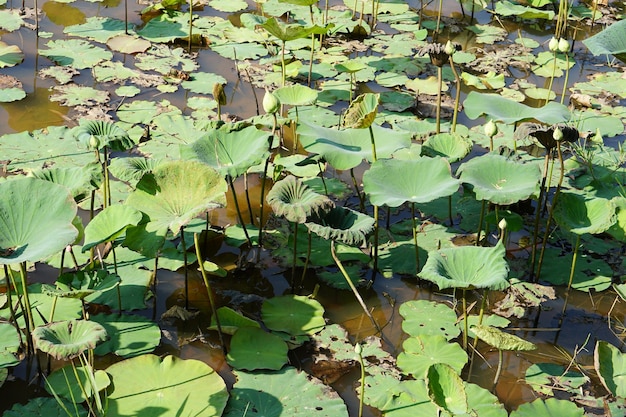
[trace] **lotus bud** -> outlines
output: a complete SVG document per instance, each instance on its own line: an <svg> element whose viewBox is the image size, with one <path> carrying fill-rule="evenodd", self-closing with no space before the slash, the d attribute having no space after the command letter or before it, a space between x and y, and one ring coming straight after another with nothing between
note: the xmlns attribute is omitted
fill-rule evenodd
<svg viewBox="0 0 626 417"><path fill-rule="evenodd" d="M445 45L444 47L444 51L447 55L451 56L456 52L456 48L454 44L449 40L448 40Z"/></svg>
<svg viewBox="0 0 626 417"><path fill-rule="evenodd" d="M219 105L226 105L227 103L227 98L224 89L224 85L220 83L215 83L213 87L213 95L214 99L218 102Z"/></svg>
<svg viewBox="0 0 626 417"><path fill-rule="evenodd" d="M569 52L570 48L570 43L564 38L560 38L558 44L558 49L561 53L565 53Z"/></svg>
<svg viewBox="0 0 626 417"><path fill-rule="evenodd" d="M498 227L503 231L505 230L507 226L507 222L505 218L502 218L498 224Z"/></svg>
<svg viewBox="0 0 626 417"><path fill-rule="evenodd" d="M493 121L494 120L488 120L490 121L486 123L484 127L484 132L487 136L491 138L493 137L498 133L498 129L496 125Z"/></svg>
<svg viewBox="0 0 626 417"><path fill-rule="evenodd" d="M280 102L278 98L274 94L270 92L266 89L265 94L263 100L263 108L266 113L273 114L279 110L280 106Z"/></svg>
<svg viewBox="0 0 626 417"><path fill-rule="evenodd" d="M553 139L558 142L563 139L563 134L562 130L558 127L555 127L555 128L553 132Z"/></svg>
<svg viewBox="0 0 626 417"><path fill-rule="evenodd" d="M554 52L558 51L559 47L559 40L554 37L552 37L552 38L549 42L548 46L550 51Z"/></svg>
<svg viewBox="0 0 626 417"><path fill-rule="evenodd" d="M89 148L92 149L98 149L99 147L99 140L93 135L91 135L89 141Z"/></svg>
<svg viewBox="0 0 626 417"><path fill-rule="evenodd" d="M361 356L362 351L362 347L360 343L357 343L354 348L356 354L360 356Z"/></svg>

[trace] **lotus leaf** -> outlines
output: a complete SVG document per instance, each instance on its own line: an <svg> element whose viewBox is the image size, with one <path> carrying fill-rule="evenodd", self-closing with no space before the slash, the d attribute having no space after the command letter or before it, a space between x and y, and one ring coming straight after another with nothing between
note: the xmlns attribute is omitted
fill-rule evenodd
<svg viewBox="0 0 626 417"><path fill-rule="evenodd" d="M136 66L141 69L146 70L153 70L165 75L169 74L172 68L187 72L193 71L198 68L198 65L186 51L182 48L171 48L166 45L153 45L146 53L138 54L136 58Z"/></svg>
<svg viewBox="0 0 626 417"><path fill-rule="evenodd" d="M90 375L93 374L96 383L97 393L107 388L111 382L107 372L100 370L95 370L88 365L87 367L81 366L75 368L76 374L72 365L67 365L52 372L46 379L45 388L49 393L76 403L80 403L85 401L89 398L93 397L94 391L91 381Z"/></svg>
<svg viewBox="0 0 626 417"><path fill-rule="evenodd" d="M126 204L144 212L148 216L153 227L151 229L160 235L165 235L169 228L174 234L178 234L180 228L205 211L225 205L225 192L227 188L226 184L217 171L201 163L192 161L173 161L164 163L158 166L150 173L145 174L137 185L137 189L128 197ZM200 177L204 181L197 181Z"/></svg>
<svg viewBox="0 0 626 417"><path fill-rule="evenodd" d="M209 1L209 5L217 10L224 12L228 12L232 13L247 9L248 5L246 1L242 0L233 0L226 2L216 0Z"/></svg>
<svg viewBox="0 0 626 417"><path fill-rule="evenodd" d="M495 204L506 205L518 202L539 194L539 185L541 178L541 170L539 165L531 163L525 164L509 160L503 156L495 154L488 154L473 159L460 166L457 172L461 174L460 180L471 185L478 200L487 200Z"/></svg>
<svg viewBox="0 0 626 417"><path fill-rule="evenodd" d="M317 99L318 93L317 91L302 85L297 84L282 87L277 89L273 92L282 104L294 106L300 106L313 105Z"/></svg>
<svg viewBox="0 0 626 417"><path fill-rule="evenodd" d="M228 307L224 306L217 309L217 315L219 316L221 329L225 334L233 335L237 330L243 327L248 327L261 328L258 322L248 318ZM210 330L218 330L217 321L212 316Z"/></svg>
<svg viewBox="0 0 626 417"><path fill-rule="evenodd" d="M259 26L265 29L272 35L284 42L308 37L312 34L326 34L333 25L328 25L325 27L321 27L316 25L309 27L305 27L299 24L290 24L286 25L278 22L276 18L272 17Z"/></svg>
<svg viewBox="0 0 626 417"><path fill-rule="evenodd" d="M16 355L20 348L21 344L20 336L12 323L2 322L0 325L0 368L5 368L19 364L20 360Z"/></svg>
<svg viewBox="0 0 626 417"><path fill-rule="evenodd" d="M21 16L16 11L12 10L0 10L0 28L4 31L11 32L16 30L20 28L24 22ZM2 45L7 45L0 41L0 50L2 47Z"/></svg>
<svg viewBox="0 0 626 417"><path fill-rule="evenodd" d="M270 417L288 416L293 417L348 417L348 412L346 406L340 397L330 388L322 384L319 380L308 377L306 373L298 371L292 367L286 367L279 371L246 373L239 371L235 373L237 380L232 389L224 417L234 417L246 415L254 415ZM254 414L249 414L254 410Z"/></svg>
<svg viewBox="0 0 626 417"><path fill-rule="evenodd" d="M590 199L577 193L571 192L563 192L559 195L559 199L554 213L555 219L559 225L576 234L581 235L587 233L596 234L604 232L614 224L616 220L615 212L616 208L612 200L597 198Z"/></svg>
<svg viewBox="0 0 626 417"><path fill-rule="evenodd" d="M603 291L611 286L613 273L612 269L604 260L595 258L584 254L579 254L575 267L572 283L572 288L577 290L590 292L592 290L599 292ZM553 248L547 248L545 252L541 275L542 279L554 285L568 285L571 257L562 256L559 249Z"/></svg>
<svg viewBox="0 0 626 417"><path fill-rule="evenodd" d="M114 158L109 165L109 170L112 175L119 179L128 183L134 187L144 174L151 171L160 164L161 160L150 159L139 157L131 157L127 158Z"/></svg>
<svg viewBox="0 0 626 417"><path fill-rule="evenodd" d="M67 410L75 408L65 400L61 400L61 405L55 398L49 397L37 397L30 400L25 404L16 403L11 409L4 412L2 417L39 417L43 415L50 417L67 417ZM77 408L76 411L77 412L76 417L88 417L88 413L86 409L82 408Z"/></svg>
<svg viewBox="0 0 626 417"><path fill-rule="evenodd" d="M188 36L188 22L184 21L188 19L188 13L185 13L172 11L166 14L162 14L150 20L142 29L137 31L137 34L150 41L158 43L166 43Z"/></svg>
<svg viewBox="0 0 626 417"><path fill-rule="evenodd" d="M76 204L65 187L38 179L24 177L0 183L0 217L2 226L0 230L0 264L15 264L28 261L36 262L48 257L61 250L67 245L73 243L78 234L77 229L72 224L77 212Z"/></svg>
<svg viewBox="0 0 626 417"><path fill-rule="evenodd" d="M516 410L511 411L510 417L560 417L566 415L570 417L583 417L584 413L583 409L577 407L575 403L571 401L552 398L545 399L538 398L530 403L521 404Z"/></svg>
<svg viewBox="0 0 626 417"><path fill-rule="evenodd" d="M105 270L99 269L91 271L80 270L76 272L63 274L59 276L56 283L56 287L51 295L63 297L64 295L74 297L82 293L86 293L84 299L88 302L98 304L98 300L101 294L105 293L113 289L120 283L120 277L113 273L109 273ZM42 290L44 289L43 284L42 285Z"/></svg>
<svg viewBox="0 0 626 417"><path fill-rule="evenodd" d="M300 180L290 175L274 184L273 188L267 195L267 201L277 216L284 216L289 222L303 223L314 214L321 213L329 209L334 205L330 199L324 195L316 193L307 186Z"/></svg>
<svg viewBox="0 0 626 417"><path fill-rule="evenodd" d="M192 415L198 417L217 417L221 415L228 399L228 394L224 381L213 369L199 360L181 359L171 356L160 358L154 355L143 355L116 363L106 369L113 381L113 388L108 397L108 417L117 417L139 415L146 417L156 417L166 415Z"/></svg>
<svg viewBox="0 0 626 417"><path fill-rule="evenodd" d="M534 344L509 333L506 333L494 327L486 325L472 325L472 330L477 337L491 346L500 350L523 351L534 350L538 347Z"/></svg>
<svg viewBox="0 0 626 417"><path fill-rule="evenodd" d="M507 35L507 31L498 26L476 24L466 28L476 34L476 42L480 43L491 44L504 39Z"/></svg>
<svg viewBox="0 0 626 417"><path fill-rule="evenodd" d="M456 337L460 334L460 330L456 324L457 317L455 312L449 307L443 304L425 300L414 300L403 303L398 310L403 319L402 326L403 331L414 337L441 335L450 340Z"/></svg>
<svg viewBox="0 0 626 417"><path fill-rule="evenodd" d="M44 50L39 49L39 54L47 57L60 65L70 66L77 69L84 69L93 67L100 62L112 59L112 53L102 48L94 46L89 42L79 39L68 39L66 40L51 40L45 45L49 48Z"/></svg>
<svg viewBox="0 0 626 417"><path fill-rule="evenodd" d="M626 397L626 354L622 353L619 349L607 342L601 340L596 342L594 353L594 366L601 381L605 388L613 395L617 397Z"/></svg>
<svg viewBox="0 0 626 417"><path fill-rule="evenodd" d="M435 363L428 368L427 375L427 382L429 397L439 408L455 415L468 413L468 398L464 388L464 382L453 368L444 363Z"/></svg>
<svg viewBox="0 0 626 417"><path fill-rule="evenodd" d="M401 15L409 10L409 6L404 0L386 0L377 3L378 13L382 14ZM343 0L344 5L354 11L360 13L364 11L368 13L373 10L374 0L359 0L355 1L351 0Z"/></svg>
<svg viewBox="0 0 626 417"><path fill-rule="evenodd" d="M350 129L340 130L311 125L307 123L300 123L297 129L300 141L304 149L309 152L321 155L330 165L339 170L346 170L356 167L365 159L372 161L371 138L360 129ZM374 125L372 127L374 137L385 138L377 143L377 158L389 158L392 153L402 148L408 148L411 143L411 133L407 131L402 132Z"/></svg>
<svg viewBox="0 0 626 417"><path fill-rule="evenodd" d="M192 92L202 94L211 94L216 83L217 84L226 84L227 82L225 78L220 75L212 73L204 72L194 72L188 80L182 82L182 87Z"/></svg>
<svg viewBox="0 0 626 417"><path fill-rule="evenodd" d="M412 417L417 415L422 416L436 416L438 413L438 408L430 399L428 395L428 388L424 379L400 381L395 378L391 375L384 373L371 376L366 376L365 381L367 388L365 391L364 403L381 411L385 417Z"/></svg>
<svg viewBox="0 0 626 417"><path fill-rule="evenodd" d="M93 218L85 228L85 241L82 250L84 252L97 245L102 243L109 242L124 238L126 229L131 226L136 226L142 218L141 212L129 206L119 205L113 205L106 208Z"/></svg>
<svg viewBox="0 0 626 417"><path fill-rule="evenodd" d="M268 328L275 331L283 331L291 335L310 335L318 332L324 327L325 323L323 316L325 310L318 301L304 296L290 295L271 298L264 301L261 311L263 321Z"/></svg>
<svg viewBox="0 0 626 417"><path fill-rule="evenodd" d="M159 345L161 338L161 332L159 326L154 322L141 316L125 314L99 314L90 317L94 322L99 324L105 329L109 336L107 340L97 346L95 350L95 354L102 355L113 353L124 358L132 357L151 352Z"/></svg>
<svg viewBox="0 0 626 417"><path fill-rule="evenodd" d="M108 40L116 36L124 34L126 30L126 25L124 21L108 17L94 16L87 18L85 23L65 27L64 33L79 37L84 37L102 43L107 43Z"/></svg>
<svg viewBox="0 0 626 417"><path fill-rule="evenodd" d="M247 370L251 371L260 369L277 370L281 369L288 361L287 353L288 351L288 346L281 338L256 327L242 327L236 331L231 340L229 352L227 356L228 363L234 368L240 370Z"/></svg>
<svg viewBox="0 0 626 417"><path fill-rule="evenodd" d="M24 58L24 55L21 50L17 46L13 45L8 45L0 40L0 68L11 67L18 64L22 62ZM3 10L2 13L7 12Z"/></svg>
<svg viewBox="0 0 626 417"><path fill-rule="evenodd" d="M583 40L583 42L594 55L607 54L612 54L614 55L623 62L626 62L626 20L622 19L611 25L595 35Z"/></svg>
<svg viewBox="0 0 626 417"><path fill-rule="evenodd" d="M305 224L308 229L323 238L338 241L348 245L363 245L366 241L366 235L373 231L374 227L374 219L368 215L360 213L345 207L334 207L328 211L320 214L319 217L312 219Z"/></svg>
<svg viewBox="0 0 626 417"><path fill-rule="evenodd" d="M576 371L567 370L564 366L551 363L536 363L527 368L525 376L525 381L536 391L545 395L554 395L556 389L558 391L564 390L572 394L577 394L581 386L585 383L589 381L588 377Z"/></svg>
<svg viewBox="0 0 626 417"><path fill-rule="evenodd" d="M353 100L346 112L344 116L344 126L355 129L361 129L370 127L373 123L377 113L378 105L380 101L380 94L366 93L360 95Z"/></svg>
<svg viewBox="0 0 626 417"><path fill-rule="evenodd" d="M571 116L569 110L563 105L555 102L551 102L540 108L534 108L503 97L496 94L488 94L472 91L468 95L463 104L464 111L469 118L473 120L484 114L494 120L498 120L508 124L522 121L535 119L548 124L562 123L568 121Z"/></svg>
<svg viewBox="0 0 626 417"><path fill-rule="evenodd" d="M98 163L94 162L81 167L54 167L41 170L36 170L32 172L33 177L52 182L53 183L65 186L70 192L76 202L80 202L86 198L92 190L97 189L102 181L102 174L101 167Z"/></svg>
<svg viewBox="0 0 626 417"><path fill-rule="evenodd" d="M484 288L499 290L505 289L509 284L507 278L509 268L505 256L506 249L499 241L496 246L491 248L467 246L448 248L430 252L426 263L418 275L422 278L435 283L440 289L451 288L461 288L465 289Z"/></svg>
<svg viewBox="0 0 626 417"><path fill-rule="evenodd" d="M6 103L21 100L26 97L26 92L21 88L15 87L10 88L6 88L0 89L0 103Z"/></svg>
<svg viewBox="0 0 626 417"><path fill-rule="evenodd" d="M449 365L458 376L468 360L468 356L458 343L449 343L443 335L429 335L425 334L406 339L403 343L403 352L398 355L397 362L398 366L404 373L413 375L417 380L426 377L430 366L434 364L441 363Z"/></svg>
<svg viewBox="0 0 626 417"><path fill-rule="evenodd" d="M50 97L50 101L60 102L64 106L93 105L106 103L109 99L109 93L105 91L97 90L91 87L77 85L71 84L58 86L53 88L55 93Z"/></svg>
<svg viewBox="0 0 626 417"><path fill-rule="evenodd" d="M497 3L495 9L495 13L504 16L518 16L524 19L543 19L552 20L554 17L554 11L550 10L543 10L532 7L515 4L505 0Z"/></svg>
<svg viewBox="0 0 626 417"><path fill-rule="evenodd" d="M262 131L252 125L241 130L234 130L230 131L224 128L211 131L189 145L180 145L181 158L198 160L220 172L222 176L228 176L233 179L243 174L251 167L265 160L268 155L268 141L270 136L269 132Z"/></svg>
<svg viewBox="0 0 626 417"><path fill-rule="evenodd" d="M396 207L406 202L417 203L423 203L432 201L438 198L450 195L458 190L459 181L451 176L450 164L442 157L436 158L425 157L414 160L381 159L374 162L369 170L364 173L363 178L364 191L369 195L372 205ZM409 171L412 175L406 175Z"/></svg>
<svg viewBox="0 0 626 417"><path fill-rule="evenodd" d="M548 77L561 77L564 73L575 65L575 61L572 59L568 60L563 53L557 53L555 60L553 52L547 51L539 53L535 59L535 64L532 68L532 70L537 76Z"/></svg>
<svg viewBox="0 0 626 417"><path fill-rule="evenodd" d="M36 327L32 332L32 337L36 347L43 352L46 353L59 360L66 360L74 358L78 356L84 351L88 349L94 349L97 343L106 340L107 336L107 331L99 324L95 322L83 320L67 320L65 321L53 322L43 326Z"/></svg>
<svg viewBox="0 0 626 417"><path fill-rule="evenodd" d="M422 146L422 154L432 157L440 156L445 158L451 163L459 161L466 157L471 151L473 144L471 140L457 133L441 133L429 137Z"/></svg>

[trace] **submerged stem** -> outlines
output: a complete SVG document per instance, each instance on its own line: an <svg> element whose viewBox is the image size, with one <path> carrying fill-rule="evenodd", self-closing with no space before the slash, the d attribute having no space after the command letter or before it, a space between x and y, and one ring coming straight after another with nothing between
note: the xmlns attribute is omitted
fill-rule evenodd
<svg viewBox="0 0 626 417"><path fill-rule="evenodd" d="M575 273L575 269L577 261L580 243L581 235L577 233L576 239L570 271L569 279L564 302L561 313L562 317L564 315L568 304L568 300Z"/></svg>

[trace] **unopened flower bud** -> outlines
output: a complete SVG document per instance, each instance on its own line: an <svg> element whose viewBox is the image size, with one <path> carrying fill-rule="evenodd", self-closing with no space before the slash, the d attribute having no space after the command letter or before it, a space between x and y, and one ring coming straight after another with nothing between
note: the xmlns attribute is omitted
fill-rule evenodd
<svg viewBox="0 0 626 417"><path fill-rule="evenodd" d="M99 144L100 141L93 135L91 135L89 141L89 148L92 149L99 149Z"/></svg>
<svg viewBox="0 0 626 417"><path fill-rule="evenodd" d="M552 38L549 42L548 46L550 51L555 52L558 50L559 46L559 42L557 38L553 37Z"/></svg>
<svg viewBox="0 0 626 417"><path fill-rule="evenodd" d="M507 222L505 218L502 218L498 224L498 226L501 230L505 230L507 226Z"/></svg>
<svg viewBox="0 0 626 417"><path fill-rule="evenodd" d="M484 133L490 138L494 136L498 133L498 129L496 125L493 121L494 120L489 120L484 126Z"/></svg>
<svg viewBox="0 0 626 417"><path fill-rule="evenodd" d="M279 110L280 106L280 102L277 97L266 89L266 91L263 100L263 108L266 113L273 114Z"/></svg>
<svg viewBox="0 0 626 417"><path fill-rule="evenodd" d="M564 38L560 38L558 44L558 49L561 53L565 53L569 52L570 48L570 43Z"/></svg>
<svg viewBox="0 0 626 417"><path fill-rule="evenodd" d="M562 140L563 136L563 133L561 129L557 127L556 127L553 132L553 139L558 142L558 141Z"/></svg>
<svg viewBox="0 0 626 417"><path fill-rule="evenodd" d="M453 43L449 40L448 40L445 45L444 47L444 51L447 55L451 56L452 55L456 52L456 48Z"/></svg>
<svg viewBox="0 0 626 417"><path fill-rule="evenodd" d="M360 356L362 352L362 347L360 343L356 343L354 349L356 354Z"/></svg>

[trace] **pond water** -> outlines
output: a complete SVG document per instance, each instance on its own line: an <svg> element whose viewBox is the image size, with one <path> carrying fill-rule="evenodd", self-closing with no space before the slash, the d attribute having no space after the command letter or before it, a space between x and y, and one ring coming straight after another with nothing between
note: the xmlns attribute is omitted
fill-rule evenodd
<svg viewBox="0 0 626 417"><path fill-rule="evenodd" d="M141 85L131 77L111 83L97 78L88 66L79 70L70 83L110 93L100 104L91 92L64 94L57 79L41 76L40 70L60 65L38 51L50 49L49 41L77 38L63 31L96 16L125 21L125 2L111 0L100 3L46 1L38 5L41 9L38 32L27 26L2 34L1 41L20 48L25 60L0 72L18 79L27 97L17 101L0 104L0 135L5 135L57 126L76 126L85 116L109 113L117 121L124 106L137 102L169 103L188 117L200 108L209 118L217 119L211 88L181 86L198 71L223 77L210 79L223 83L227 102L221 108L222 115L240 120L263 114L264 87L277 88L281 68L266 68L271 59L243 48L236 60L212 50L214 45L193 47L198 68L179 70L187 56L171 65L183 75L182 81L173 73L155 72L131 54L115 52L107 60L160 76L160 81L140 88L135 95L117 90L123 86ZM594 369L593 352L598 339L622 349L626 305L605 279L601 291L571 291L567 297L567 313L561 314L567 296L563 285L557 286L554 296L526 309L519 319L511 316L507 331L538 345L534 352L504 352L502 373L496 386L492 386L499 358L498 351L480 341L472 367L466 366L460 376L493 392L508 411L541 396L523 380L527 369L535 363L551 363L576 368L590 377L579 398L607 395ZM414 144L434 134L435 81L414 87L409 80L437 76L434 67L414 53L423 43L412 15L399 23L385 16L396 13L392 6L390 13L382 13L374 35L348 37L338 34L324 45L328 49L319 55L315 71L322 74L311 84L319 93L323 108L339 114L348 108L347 78L332 69L340 54L368 65L380 56L399 61L361 69L374 72L371 77L357 74L355 93L402 93L403 97L383 100L380 122L399 130L414 129ZM259 320L262 300L295 292L304 295L313 293L324 308L326 320L344 326L353 344L378 333L350 291L340 291L320 281L321 272L338 272L335 267L294 268L300 284L293 290L288 226L265 213L268 230L277 230L267 249L242 249L226 243L221 230L239 222L235 201L228 191L226 208L211 210L209 223L220 231L205 247L209 259L229 272L222 278L211 278L217 306L229 306ZM535 107L542 105L550 89L557 94L550 101L559 101L566 77L558 76L552 81L541 68L550 65L551 59L540 61L555 30L553 19L513 17L501 11L479 10L470 21L471 2L442 1L442 28L439 41L450 39L483 60L472 66L470 57L458 55L463 75L461 103L472 93L500 92L507 98L526 93L525 103ZM147 308L133 312L159 322L163 336L154 353L204 361L220 373L230 388L237 382L223 353L216 332L207 330L211 309L202 277L195 268L173 272L160 268ZM592 28L588 20L589 7L575 1L576 10L565 35L573 45L565 99L592 101L585 109L602 109L601 116L612 117L610 133L603 132L605 143L617 149L624 140L624 129L615 129L615 120L623 124L626 119L624 83L582 85L599 73L624 73L624 64L609 56L593 57L581 42L616 19L623 18L624 6L621 1L599 6L603 14ZM397 358L407 337L399 307L410 300L431 300L461 310L461 291L440 290L433 284L386 264L388 278L380 274L359 292L383 332L383 348ZM604 232L584 239L581 262L588 262L586 276L609 275L608 282L621 284L623 242ZM0 412L45 393L34 377L38 365L23 360L0 389ZM510 238L505 257L512 268L509 277L528 278L526 267L530 254L528 242L535 208L516 207L525 228ZM553 226L546 274L558 274L561 285L567 283L574 236ZM258 170L246 177L233 182L243 219L258 219L262 185ZM249 0L246 9L229 13L215 1L194 7L194 15L233 22L235 28L244 26L242 14L259 13L262 7L281 10L277 1L257 3ZM336 199L338 204L359 210L360 201L353 191L353 179L360 185L371 164L364 161L351 170L328 167L323 176L340 180L348 191ZM481 132L485 117L469 117L466 111L459 112L458 123L474 141L468 157L451 163L453 173L466 161L485 154L489 141ZM391 244L407 230L406 221L411 218L409 205L391 209L381 208L381 233ZM445 238L474 233L465 221L479 217L480 205L469 205L460 197L454 200L453 224ZM350 416L357 416L359 403L355 388L360 376L358 366L353 366L346 375L331 384L348 406ZM185 306L185 275L189 280L189 304L201 315L185 323L158 319L173 306ZM408 5L411 11L422 11L424 27L430 28L426 40L432 40L439 2L381 2ZM447 65L443 71L447 91L443 103L444 132L449 130L456 89L452 72ZM425 231L432 224L449 227L444 200L440 208L421 206ZM315 353L308 345L289 352L289 364L310 371ZM147 27L148 18L140 15L148 3L128 3L128 27ZM36 282L54 283L58 270L39 263L30 276ZM303 64L296 82L305 85L309 50L299 45L289 52ZM485 302L489 310L500 309L507 292L490 291ZM478 314L484 293L472 289L466 293L472 314ZM137 143L144 127L151 121L122 123ZM371 277L371 264L360 261L352 271L365 280ZM513 137L513 123L500 123L498 140ZM194 130L185 124L150 126L161 138L166 128ZM283 158L291 154L290 128L285 125L285 148L279 151ZM0 136L0 165L6 171L14 155L6 156ZM430 127L412 125L406 118L409 111L416 120L430 119ZM519 154L543 155L543 149L523 145ZM336 11L350 9L347 1L331 1L329 5ZM118 359L108 355L96 361L101 370ZM365 406L363 416L383 416L378 408ZM314 113L311 120L326 124L332 116ZM280 43L266 45L279 63ZM22 3L9 0L3 9L20 9ZM497 228L491 226L489 240L494 246L497 241ZM160 158L170 157L171 150L154 149ZM220 36L201 26L208 41ZM60 104L60 100L78 99L76 107ZM297 9L294 16L302 22L308 13ZM187 41L180 40L175 44L182 55ZM525 42L533 42L531 49L515 49ZM223 24L209 18L198 25ZM559 176L554 172L551 197ZM204 121L194 114L196 128ZM170 35L150 33L149 39ZM606 86L619 86L619 91L608 91ZM199 97L208 101L199 105L193 99ZM412 98L417 102L405 106L403 101ZM139 155L143 150L140 144L132 155ZM252 213L244 207L248 197ZM368 205L365 211L373 216L373 208ZM129 156L121 151L115 158ZM570 398L572 393L554 396ZM427 257L423 250L421 267ZM264 129L272 128L265 119ZM11 174L24 174L8 168ZM615 108L611 114L604 106ZM590 138L595 132L584 132Z"/></svg>

